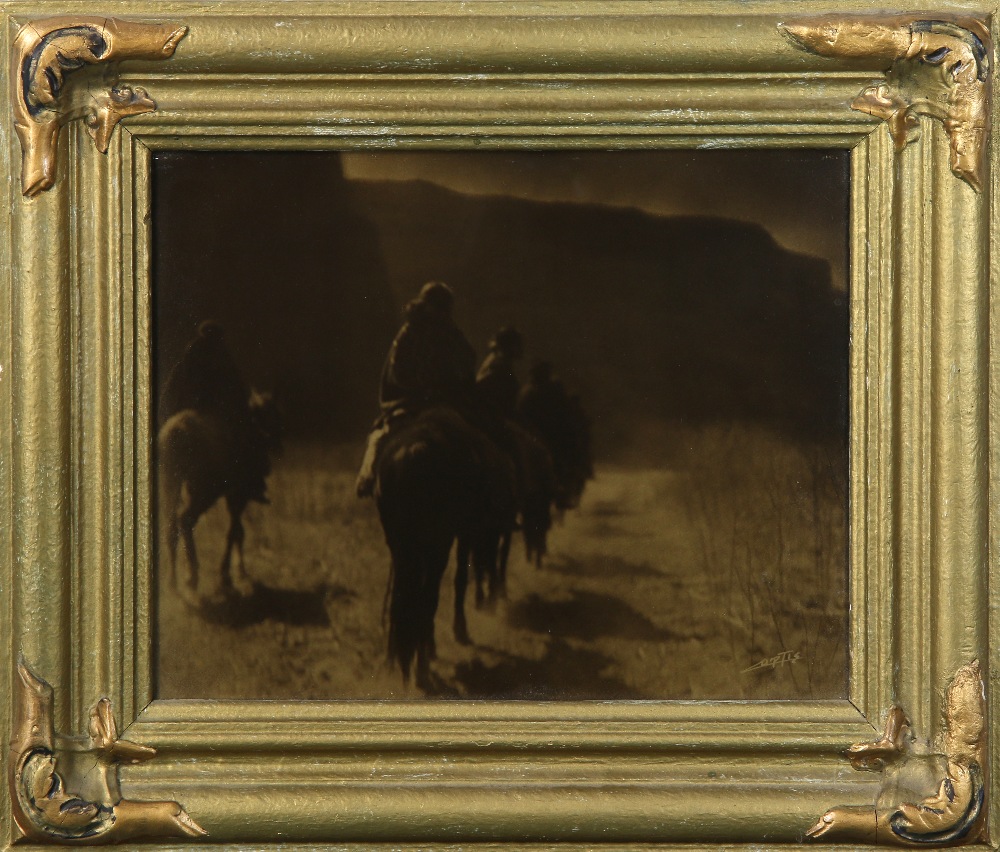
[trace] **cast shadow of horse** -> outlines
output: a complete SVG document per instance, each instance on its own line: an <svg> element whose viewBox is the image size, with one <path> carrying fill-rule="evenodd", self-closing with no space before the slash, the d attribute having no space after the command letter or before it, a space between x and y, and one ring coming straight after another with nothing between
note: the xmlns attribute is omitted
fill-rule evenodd
<svg viewBox="0 0 1000 852"><path fill-rule="evenodd" d="M196 610L206 622L237 628L242 628L270 621L295 626L329 627L331 623L329 612L330 605L341 599L351 600L358 596L353 590L336 584L319 586L308 590L282 589L254 581L249 595L234 593L213 599L203 599Z"/></svg>
<svg viewBox="0 0 1000 852"><path fill-rule="evenodd" d="M585 700L589 699L618 700L646 698L625 682L602 671L615 663L612 658L596 650L572 646L561 638L553 637L546 645L543 655L537 659L494 651L493 655L499 657L499 662L487 663L478 657L456 665L454 691L460 690L464 697L497 700ZM450 690L442 689L441 694L446 694Z"/></svg>
<svg viewBox="0 0 1000 852"><path fill-rule="evenodd" d="M582 559L561 553L546 564L546 569L575 578L600 578L615 577L624 582L639 578L650 579L661 581L665 579L663 572L646 562L635 562L613 554L602 555L599 559L592 558Z"/></svg>
<svg viewBox="0 0 1000 852"><path fill-rule="evenodd" d="M507 618L511 626L557 637L588 641L604 638L615 638L648 642L683 641L698 637L689 632L679 631L654 624L648 617L617 597L585 590L572 590L566 599L552 600L533 594L511 605Z"/></svg>

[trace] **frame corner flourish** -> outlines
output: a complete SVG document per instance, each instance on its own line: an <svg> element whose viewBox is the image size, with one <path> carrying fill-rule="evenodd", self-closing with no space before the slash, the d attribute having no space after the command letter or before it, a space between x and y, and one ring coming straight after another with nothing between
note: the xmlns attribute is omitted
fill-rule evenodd
<svg viewBox="0 0 1000 852"><path fill-rule="evenodd" d="M990 126L993 45L985 23L973 18L946 20L899 17L857 16L837 19L806 17L779 24L779 29L799 47L827 58L866 58L886 64L885 79L865 88L852 102L852 108L887 121L897 152L919 134L918 115L928 115L941 121L949 140L951 170L978 192L984 187Z"/></svg>
<svg viewBox="0 0 1000 852"><path fill-rule="evenodd" d="M856 806L837 806L826 811L806 833L806 838L827 841L849 841L881 845L936 847L954 846L978 841L985 821L986 761L985 687L977 659L958 670L947 690L945 712L946 730L936 754L919 748L905 712L898 705L889 711L883 735L876 742L855 744L845 752L855 770L882 772L882 790L874 803ZM907 800L906 792L933 787L917 804Z"/></svg>
<svg viewBox="0 0 1000 852"><path fill-rule="evenodd" d="M53 688L33 673L22 658L18 663L14 686L15 710L8 768L8 783L14 820L27 840L78 845L113 843L137 837L161 836L193 839L207 834L176 801L142 801L125 799L119 790L118 765L149 760L156 755L155 749L119 738L109 699L103 698L91 709L88 738L72 738L56 735L52 719ZM67 783L58 759L70 755L86 767L87 794L75 794L69 789L83 782L79 777Z"/></svg>
<svg viewBox="0 0 1000 852"><path fill-rule="evenodd" d="M188 30L187 26L126 21L109 17L79 17L60 16L33 21L20 29L14 41L10 60L11 94L14 126L22 147L22 194L31 198L52 186L55 180L59 129L68 122L82 117L99 152L106 152L114 128L124 117L153 111L157 106L144 89L116 85L115 74L116 64L127 59L159 60L169 58ZM89 67L98 69L99 78L85 98L74 98L67 84L70 77Z"/></svg>

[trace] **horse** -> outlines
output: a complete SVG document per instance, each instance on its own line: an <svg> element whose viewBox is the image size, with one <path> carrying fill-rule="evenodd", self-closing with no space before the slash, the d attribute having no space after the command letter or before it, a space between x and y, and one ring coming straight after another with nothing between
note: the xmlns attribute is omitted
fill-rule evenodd
<svg viewBox="0 0 1000 852"><path fill-rule="evenodd" d="M220 499L225 498L230 521L220 572L220 590L227 594L235 590L231 567L233 549L237 554L238 582L235 589L250 586L245 569L243 548L244 538L243 514L250 501L267 503L265 478L270 469L268 456L281 446L281 421L276 405L269 396L253 393L248 403L245 428L237 430L217 414L188 409L177 412L165 422L158 436L158 454L161 490L161 506L165 522L170 565L170 586L177 588L177 543L183 538L188 566L187 582L181 590L186 594L197 594L199 566L194 539L194 528L200 517Z"/></svg>
<svg viewBox="0 0 1000 852"><path fill-rule="evenodd" d="M431 689L430 662L435 653L434 626L441 584L453 545L458 541L454 630L458 641L469 641L462 603L468 571L468 557L486 561L514 513L514 475L511 463L484 431L473 425L458 412L446 406L434 406L419 413L388 436L375 464L375 501L391 559L390 586L388 596L389 621L388 654L390 661L398 664L405 682L408 678L415 657L417 687Z"/></svg>
<svg viewBox="0 0 1000 852"><path fill-rule="evenodd" d="M594 477L591 421L585 410L579 395L568 393L560 380L553 377L550 364L542 361L533 368L531 381L522 389L517 402L517 420L546 446L552 460L557 488L554 507L561 513L578 506L587 481Z"/></svg>
<svg viewBox="0 0 1000 852"><path fill-rule="evenodd" d="M567 397L559 413L559 423L555 434L539 434L552 456L558 489L558 493L555 503L557 510L561 513L578 507L587 482L594 477L594 471L591 441L591 422L582 405L580 397L574 394Z"/></svg>
<svg viewBox="0 0 1000 852"><path fill-rule="evenodd" d="M518 505L527 561L539 569L547 552L547 537L552 525L552 509L559 492L554 465L551 454L543 442L536 436L522 427L515 425L516 445L518 449ZM499 565L501 589L506 587L506 559L502 559Z"/></svg>
<svg viewBox="0 0 1000 852"><path fill-rule="evenodd" d="M504 435L501 445L508 455L515 471L515 501L516 515L509 516L509 524L499 533L499 540L491 547L482 542L477 552L471 553L468 560L459 559L459 571L466 560L474 570L476 583L476 606L480 607L506 597L507 569L511 545L518 518L523 533L527 560L539 569L547 550L547 536L552 524L552 507L557 498L558 490L552 458L542 441L515 421L508 420L503 425ZM488 594L484 594L484 583L488 583Z"/></svg>

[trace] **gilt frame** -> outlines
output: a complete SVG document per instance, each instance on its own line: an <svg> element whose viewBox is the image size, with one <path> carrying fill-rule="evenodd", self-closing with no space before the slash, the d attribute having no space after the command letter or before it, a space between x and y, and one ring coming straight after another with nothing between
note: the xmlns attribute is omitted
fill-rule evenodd
<svg viewBox="0 0 1000 852"><path fill-rule="evenodd" d="M898 152L880 119L850 108L854 98L886 72L884 57L818 57L779 28L794 18L882 12L871 0L813 2L713 0L578 0L249 2L20 0L2 3L4 57L11 57L20 27L45 18L108 16L188 27L172 58L129 60L120 69L121 82L155 100L156 111L133 115L111 133L106 154L93 147L84 122L69 122L58 137L53 186L27 199L20 182L22 154L9 109L0 123L0 150L7 193L0 217L0 524L0 699L4 743L12 737L18 657L53 686L55 730L79 735L92 703L107 695L129 740L157 749L157 758L120 774L129 798L177 800L208 833L203 849L225 844L442 844L491 841L517 848L556 843L705 848L796 843L831 804L872 801L878 784L842 759L850 743L873 739L893 703L904 706L914 729L930 740L942 733L945 690L955 672L976 658L984 665L989 716L1000 719L1000 609L997 597L1000 341L994 333L998 183L988 168L981 192L951 173L947 134L933 118L919 118L920 136ZM850 700L820 702L455 703L151 701L150 153L156 149L705 147L738 145L849 148L852 152L851 616ZM19 838L9 795L0 797L0 838L5 849ZM949 4L947 14L993 22L993 5ZM994 838L1000 835L1000 798L986 789ZM926 6L899 6L892 14L926 19ZM993 766L1000 765L997 735L988 744ZM15 85L5 58L2 92Z"/></svg>

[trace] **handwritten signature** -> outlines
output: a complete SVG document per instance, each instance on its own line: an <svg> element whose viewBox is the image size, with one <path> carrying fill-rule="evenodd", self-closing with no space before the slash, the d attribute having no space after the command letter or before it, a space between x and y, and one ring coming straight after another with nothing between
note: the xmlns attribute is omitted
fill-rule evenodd
<svg viewBox="0 0 1000 852"><path fill-rule="evenodd" d="M803 658L799 651L784 651L772 657L760 661L746 669L741 673L748 673L757 670L768 668L775 669L780 665L793 663Z"/></svg>

